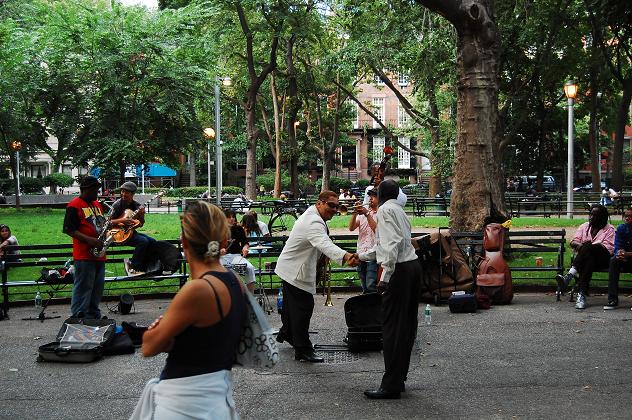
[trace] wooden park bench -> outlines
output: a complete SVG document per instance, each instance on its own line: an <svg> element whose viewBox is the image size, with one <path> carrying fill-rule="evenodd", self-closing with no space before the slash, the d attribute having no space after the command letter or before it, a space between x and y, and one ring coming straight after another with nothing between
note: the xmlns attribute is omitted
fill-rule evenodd
<svg viewBox="0 0 632 420"><path fill-rule="evenodd" d="M65 244L14 246L6 249L14 248L20 251L19 261L0 261L0 267L2 279L1 285L3 298L0 316L8 314L9 302L12 296L29 296L20 300L31 300L38 290L50 300L60 294L68 295L72 288L72 281L61 281L53 283L46 283L41 276L42 268L56 269L64 266L67 261L72 260L72 244ZM150 289L155 290L173 290L181 287L188 277L186 261L182 258L176 271L170 274L157 273L151 275L129 276L125 273L124 260L131 257L134 248L123 246L115 246L108 249L106 264L105 295L114 295L123 291ZM173 244L182 252L180 240L168 240Z"/></svg>

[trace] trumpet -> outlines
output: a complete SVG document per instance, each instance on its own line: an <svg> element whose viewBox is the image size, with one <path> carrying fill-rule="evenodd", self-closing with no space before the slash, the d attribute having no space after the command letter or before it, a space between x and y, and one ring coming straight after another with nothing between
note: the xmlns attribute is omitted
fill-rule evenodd
<svg viewBox="0 0 632 420"><path fill-rule="evenodd" d="M347 205L343 204L342 203L339 207L339 210L338 210L341 216L344 216L348 214L348 209Z"/></svg>

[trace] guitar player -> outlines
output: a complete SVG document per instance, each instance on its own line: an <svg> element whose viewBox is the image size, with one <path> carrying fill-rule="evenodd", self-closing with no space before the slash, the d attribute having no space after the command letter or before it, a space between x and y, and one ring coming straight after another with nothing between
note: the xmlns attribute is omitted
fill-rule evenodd
<svg viewBox="0 0 632 420"><path fill-rule="evenodd" d="M112 218L111 222L113 227L136 229L143 226L144 222L145 211L141 204L133 199L137 188L135 183L129 181L122 184L120 188L120 199L115 202L112 206ZM146 250L156 240L146 235L134 230L131 235L123 244L127 246L133 246L135 247L131 260L125 260L125 268L128 275L140 275L145 273L146 269L144 265L145 255ZM131 210L129 213L138 211L133 219L128 217L125 210Z"/></svg>

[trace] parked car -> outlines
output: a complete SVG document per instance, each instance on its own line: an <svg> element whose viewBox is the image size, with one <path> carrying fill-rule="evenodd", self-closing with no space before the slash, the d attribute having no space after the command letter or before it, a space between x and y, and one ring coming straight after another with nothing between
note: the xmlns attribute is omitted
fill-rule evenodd
<svg viewBox="0 0 632 420"><path fill-rule="evenodd" d="M544 192L548 192L555 191L557 186L556 181L554 177L549 175L543 176L542 189ZM522 187L525 192L530 184L535 188L537 184L537 176L521 176L517 178L522 180Z"/></svg>
<svg viewBox="0 0 632 420"><path fill-rule="evenodd" d="M588 184L577 186L573 188L574 193L575 192L588 192L592 191L592 187L593 185L592 183L588 183ZM606 182L602 180L600 183L601 187L600 190L602 190L607 187L606 186Z"/></svg>
<svg viewBox="0 0 632 420"><path fill-rule="evenodd" d="M427 184L422 184L418 183L420 184L409 184L402 187L402 191L407 195L423 195L427 194L428 190L428 188Z"/></svg>

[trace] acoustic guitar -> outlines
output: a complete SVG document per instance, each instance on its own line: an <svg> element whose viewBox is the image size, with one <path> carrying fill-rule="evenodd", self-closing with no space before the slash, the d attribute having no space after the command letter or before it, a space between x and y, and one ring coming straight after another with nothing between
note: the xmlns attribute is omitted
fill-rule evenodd
<svg viewBox="0 0 632 420"><path fill-rule="evenodd" d="M117 244L121 244L128 240L133 234L136 228L140 225L140 221L135 218L141 210L147 205L159 197L165 194L165 191L161 191L141 205L137 210L133 211L131 209L127 209L123 212L126 219L132 220L132 224L128 226L117 227L109 230L107 236L112 238L112 242Z"/></svg>

